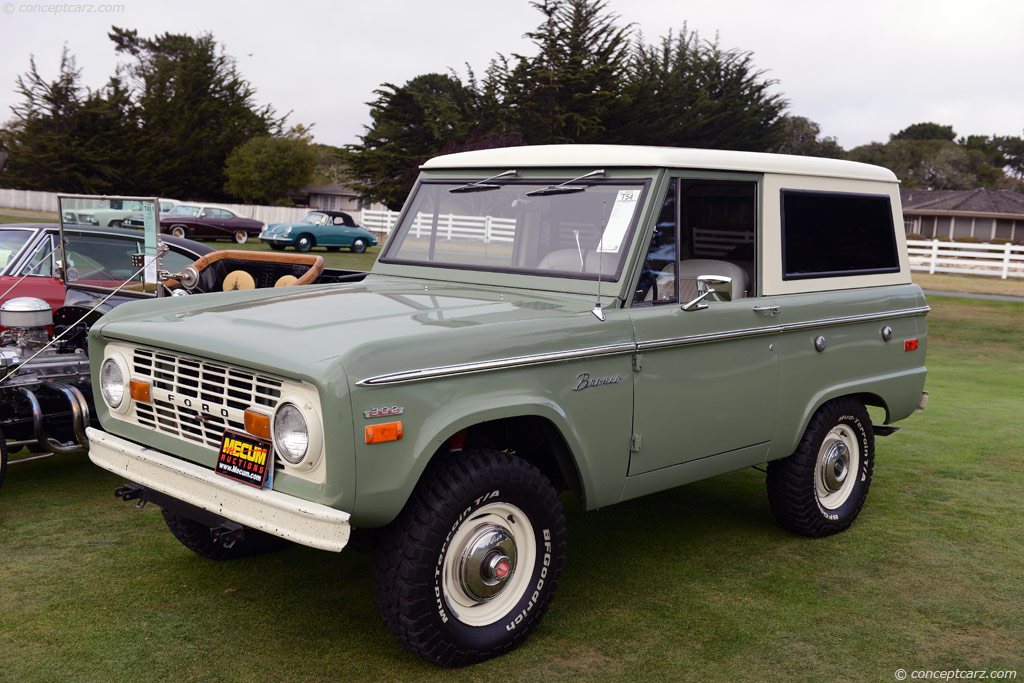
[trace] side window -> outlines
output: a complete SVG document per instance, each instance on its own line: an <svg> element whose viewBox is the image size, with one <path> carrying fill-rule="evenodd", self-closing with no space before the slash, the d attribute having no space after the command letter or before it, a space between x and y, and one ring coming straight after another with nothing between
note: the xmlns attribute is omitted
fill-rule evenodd
<svg viewBox="0 0 1024 683"><path fill-rule="evenodd" d="M55 277L53 268L54 260L54 255L51 253L54 247L54 243L52 237L47 237L40 242L30 259L21 269L19 276L27 274L34 276L49 277Z"/></svg>
<svg viewBox="0 0 1024 683"><path fill-rule="evenodd" d="M678 301L675 283L675 264L678 258L676 247L678 221L677 208L678 180L672 179L660 211L634 297L634 304L658 304Z"/></svg>
<svg viewBox="0 0 1024 683"><path fill-rule="evenodd" d="M757 186L755 182L695 179L674 179L671 184L661 211L634 298L634 304L651 304L688 301L697 296L697 278L703 275L727 276L732 282L732 299L755 296L757 250Z"/></svg>
<svg viewBox="0 0 1024 683"><path fill-rule="evenodd" d="M895 238L890 199L888 195L875 195L810 191L782 190L783 280L792 280L893 272L899 272L899 260Z"/></svg>

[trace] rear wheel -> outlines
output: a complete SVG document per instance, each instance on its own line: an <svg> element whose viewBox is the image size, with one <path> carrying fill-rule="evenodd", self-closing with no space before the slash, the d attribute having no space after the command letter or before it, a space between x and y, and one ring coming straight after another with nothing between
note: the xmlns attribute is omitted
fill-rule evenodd
<svg viewBox="0 0 1024 683"><path fill-rule="evenodd" d="M362 253L366 251L368 245L366 240L360 238L356 238L353 242L351 246L351 251L355 253Z"/></svg>
<svg viewBox="0 0 1024 683"><path fill-rule="evenodd" d="M309 252L315 244L314 238L308 234L301 234L295 241L294 245L296 250L300 252Z"/></svg>
<svg viewBox="0 0 1024 683"><path fill-rule="evenodd" d="M211 528L189 518L167 510L162 511L165 522L174 536L186 547L204 558L220 561L252 556L271 552L287 545L286 540L249 528L244 529L244 539L236 541L232 544L215 538Z"/></svg>
<svg viewBox="0 0 1024 683"><path fill-rule="evenodd" d="M340 248L339 246L330 246L326 247L326 250L330 252L337 252L341 249Z"/></svg>
<svg viewBox="0 0 1024 683"><path fill-rule="evenodd" d="M239 244L243 244L247 242L248 237L248 233L243 230L236 230L233 235L234 242Z"/></svg>
<svg viewBox="0 0 1024 683"><path fill-rule="evenodd" d="M464 666L516 649L537 628L554 595L565 559L566 533L561 505L550 482L536 467L515 456L489 449L467 449L431 466L400 515L383 533L378 546L375 579L378 607L389 630L405 647L422 658L444 666Z"/></svg>
<svg viewBox="0 0 1024 683"><path fill-rule="evenodd" d="M870 484L874 459L874 436L869 416L862 402L846 396L829 402L819 408L812 418L795 452L786 458L769 463L767 474L768 497L772 511L781 525L792 532L811 537L821 537L837 533L849 527L862 509Z"/></svg>
<svg viewBox="0 0 1024 683"><path fill-rule="evenodd" d="M170 230L173 237L183 238L187 236L187 231L185 227L181 226L175 226Z"/></svg>
<svg viewBox="0 0 1024 683"><path fill-rule="evenodd" d="M271 249L277 251L281 251L285 249L285 245L284 245L277 243L271 242L270 245Z"/></svg>

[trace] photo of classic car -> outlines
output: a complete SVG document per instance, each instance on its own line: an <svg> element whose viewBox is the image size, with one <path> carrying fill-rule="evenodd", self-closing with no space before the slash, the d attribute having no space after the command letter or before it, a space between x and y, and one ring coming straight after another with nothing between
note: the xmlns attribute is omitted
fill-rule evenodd
<svg viewBox="0 0 1024 683"><path fill-rule="evenodd" d="M55 310L65 304L66 288L59 274L60 250L54 251L59 235L57 223L26 223L0 226L0 304L13 297L34 297L44 300ZM91 255L81 250L74 250L85 242L74 239L77 234L89 234L95 250L103 251L118 246L126 253L140 251L143 244L143 233L132 230L114 228L102 229L68 227L64 228L71 241L70 261L80 274L90 271L83 265ZM213 250L210 246L185 239L163 237L170 249L164 257L164 268L172 272L178 272L185 266ZM126 267L131 263L126 259Z"/></svg>
<svg viewBox="0 0 1024 683"><path fill-rule="evenodd" d="M160 232L177 237L185 237L193 239L210 238L215 239L220 238L231 239L240 244L245 243L250 236L255 237L260 234L264 226L262 222L240 216L225 208L198 204L179 204L167 213L160 213Z"/></svg>
<svg viewBox="0 0 1024 683"><path fill-rule="evenodd" d="M343 247L349 248L352 252L359 253L365 252L368 247L377 245L378 241L377 237L363 227L359 226L349 214L339 211L318 210L309 212L301 222L271 224L259 235L260 239L269 244L273 250L282 250L290 245L300 252L307 252L318 245L324 247L329 251L337 251Z"/></svg>

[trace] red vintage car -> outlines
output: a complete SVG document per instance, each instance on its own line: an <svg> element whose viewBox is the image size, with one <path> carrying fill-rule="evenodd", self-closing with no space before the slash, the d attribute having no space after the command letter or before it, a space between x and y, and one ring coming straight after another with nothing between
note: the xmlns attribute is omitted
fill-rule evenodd
<svg viewBox="0 0 1024 683"><path fill-rule="evenodd" d="M65 304L67 289L59 273L60 250L54 250L59 242L58 226L55 222L0 225L0 303L16 297L34 297L45 300L54 311ZM125 229L92 227L79 229L73 226L65 228L70 269L79 285L116 286L132 273L131 254L140 253L143 242L143 232ZM212 250L208 246L186 240L166 238L170 250L164 257L164 268L175 273ZM104 267L111 263L117 263L119 267Z"/></svg>
<svg viewBox="0 0 1024 683"><path fill-rule="evenodd" d="M210 238L215 239L220 238L233 239L237 244L245 243L249 237L258 237L264 226L263 222L239 216L227 209L215 206L196 204L179 204L170 211L160 215L160 231L174 236L195 239Z"/></svg>

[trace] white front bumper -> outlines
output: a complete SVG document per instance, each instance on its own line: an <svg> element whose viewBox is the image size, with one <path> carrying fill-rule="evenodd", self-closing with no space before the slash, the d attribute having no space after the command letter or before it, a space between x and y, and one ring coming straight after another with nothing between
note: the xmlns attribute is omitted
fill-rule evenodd
<svg viewBox="0 0 1024 683"><path fill-rule="evenodd" d="M135 483L165 494L243 525L307 546L337 552L344 548L350 536L349 514L324 505L310 502L271 490L259 489L219 476L211 470L90 427L86 429L90 444L89 457L97 465Z"/></svg>

